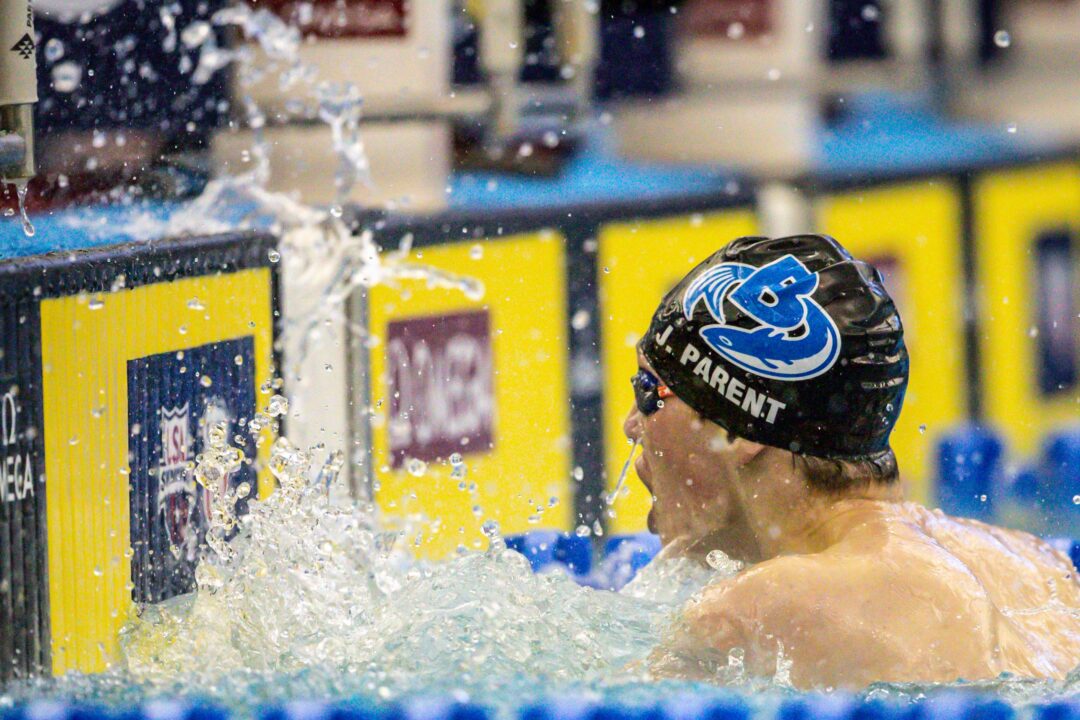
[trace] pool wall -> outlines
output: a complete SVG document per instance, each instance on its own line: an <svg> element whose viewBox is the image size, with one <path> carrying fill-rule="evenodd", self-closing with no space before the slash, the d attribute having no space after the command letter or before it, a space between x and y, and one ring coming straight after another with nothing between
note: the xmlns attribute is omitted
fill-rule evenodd
<svg viewBox="0 0 1080 720"><path fill-rule="evenodd" d="M204 528L208 496L193 480L186 466L205 445L208 423L228 422L231 437L269 396L260 386L273 378L277 272L267 253L276 245L270 236L235 234L90 249L0 262L0 390L3 406L0 520L0 681L39 673L102 670L115 655L118 631L135 601L156 601L192 589L195 551ZM256 465L246 464L227 481L256 483ZM267 443L257 452L250 437L243 448L253 460L266 460Z"/></svg>
<svg viewBox="0 0 1080 720"><path fill-rule="evenodd" d="M1080 395L1080 304L1065 278L1080 272L1080 163L1071 151L1029 153L1000 160L978 151L977 136L965 136L955 160L932 151L930 134L919 142L917 157L905 158L902 145L851 131L859 137L830 139L831 154L858 153L859 157L826 161L814 172L778 183L733 176L719 181L716 192L680 193L676 182L637 203L589 195L581 178L561 203L548 187L549 205L537 207L527 200L540 180L472 176L456 210L434 216L356 216L357 227L370 230L389 253L407 237L412 243L411 261L439 265L475 275L496 288L496 275L522 279L517 293L489 292L481 301L446 297L444 306L483 308L489 319L491 336L506 338L495 354L510 355L521 376L501 367L492 400L494 419L481 445L458 446L467 465L482 468L511 449L515 457L529 457L514 435L523 425L551 442L570 415L574 514L545 518L541 524L567 530L600 518L602 495L613 488L628 450L621 425L633 398L627 380L635 369L634 346L662 294L691 267L734 236L759 233L776 234L807 227L833 235L880 270L901 311L913 363L905 407L891 439L911 498L934 505L949 497L938 492L934 449L948 432L967 423L985 424L1001 435L1010 460L1030 461L1045 438L1074 424ZM384 508L402 508L416 484L403 464L392 462L384 412L354 416L351 432L374 436L372 468L383 468L377 498ZM393 301L381 289L354 302L354 316L376 318L376 335L385 330L383 319L427 318L432 325L445 309ZM480 259L529 234L544 233L565 257L565 263L539 267L526 254L511 252L492 269L468 260L471 247ZM643 531L649 500L643 486L631 476L628 494L617 501L615 518L601 518L611 532ZM354 357L356 366L370 371L364 383L372 403L388 408L395 390L384 381L389 346L384 343ZM567 367L571 404L537 404L525 414L524 393L499 391L515 383L552 386L551 372ZM527 339L529 329L512 319L523 305L548 328L560 316L569 351ZM499 476L523 490L513 501L545 502L528 460L516 472ZM428 496L426 508L468 504L451 482L440 497ZM557 464L555 494L561 499L570 491L557 480L564 468ZM491 486L480 498L497 504L500 488ZM415 365L394 380L399 385L418 372ZM379 304L395 304L393 318L380 311ZM395 452L424 452L404 443ZM882 154L876 167L868 147ZM546 292L562 284L566 292ZM1047 532L1067 532L1067 524Z"/></svg>

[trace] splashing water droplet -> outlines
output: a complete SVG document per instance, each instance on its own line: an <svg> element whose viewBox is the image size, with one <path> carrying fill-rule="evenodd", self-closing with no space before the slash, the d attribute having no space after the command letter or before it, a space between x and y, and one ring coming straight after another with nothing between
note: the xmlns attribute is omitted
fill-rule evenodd
<svg viewBox="0 0 1080 720"><path fill-rule="evenodd" d="M27 180L23 179L12 181L11 184L15 186L19 214L21 219L23 232L26 237L33 237L36 232L27 212L26 203L28 188Z"/></svg>
<svg viewBox="0 0 1080 720"><path fill-rule="evenodd" d="M1009 32L1005 30L999 30L993 35L994 44L1000 48L1008 48L1011 44L1012 40Z"/></svg>
<svg viewBox="0 0 1080 720"><path fill-rule="evenodd" d="M706 563L715 570L721 570L727 567L731 560L722 550L715 549L706 554Z"/></svg>
<svg viewBox="0 0 1080 720"><path fill-rule="evenodd" d="M60 93L72 93L81 83L83 69L81 65L70 61L66 61L57 64L53 67L52 74L52 84L54 89Z"/></svg>
<svg viewBox="0 0 1080 720"><path fill-rule="evenodd" d="M289 400L280 394L275 394L267 402L266 412L269 417L278 417L287 414L289 407Z"/></svg>
<svg viewBox="0 0 1080 720"><path fill-rule="evenodd" d="M406 468L409 474L419 478L427 472L427 463L417 458L410 458L406 464Z"/></svg>
<svg viewBox="0 0 1080 720"><path fill-rule="evenodd" d="M209 388L212 386L213 382L209 375L203 374L199 380L201 386L205 388Z"/></svg>
<svg viewBox="0 0 1080 720"><path fill-rule="evenodd" d="M186 26L181 33L181 41L187 48L192 49L197 48L208 40L211 34L211 28L210 24L204 21L195 21Z"/></svg>
<svg viewBox="0 0 1080 720"><path fill-rule="evenodd" d="M49 62L55 62L61 59L65 53L65 47L63 42L57 38L51 38L46 43L44 49L44 57Z"/></svg>
<svg viewBox="0 0 1080 720"><path fill-rule="evenodd" d="M627 458L623 466L614 489L611 493L604 498L606 506L611 506L619 496L622 490L635 453L639 445L639 441L634 439L631 444L631 448Z"/></svg>

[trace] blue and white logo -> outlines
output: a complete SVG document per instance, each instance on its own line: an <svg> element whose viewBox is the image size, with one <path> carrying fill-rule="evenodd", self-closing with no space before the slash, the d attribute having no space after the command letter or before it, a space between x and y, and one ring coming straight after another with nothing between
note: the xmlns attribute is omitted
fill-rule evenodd
<svg viewBox="0 0 1080 720"><path fill-rule="evenodd" d="M711 348L736 365L756 375L783 380L799 380L812 378L825 372L835 363L840 351L839 331L831 317L810 297L818 286L819 276L808 271L802 263L790 254L759 268L740 263L725 263L710 268L701 274L687 287L683 299L684 314L690 318L699 302L703 301L717 324L702 327L699 334ZM722 306L725 297L761 325L753 330L727 325Z"/></svg>

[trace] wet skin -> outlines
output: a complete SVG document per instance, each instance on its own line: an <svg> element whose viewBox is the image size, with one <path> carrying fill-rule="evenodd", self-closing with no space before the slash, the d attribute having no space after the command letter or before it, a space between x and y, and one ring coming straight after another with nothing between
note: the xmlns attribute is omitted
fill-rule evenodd
<svg viewBox="0 0 1080 720"><path fill-rule="evenodd" d="M648 669L657 676L722 680L731 650L741 647L747 672L766 677L775 675L781 646L795 686L861 688L873 682L941 682L995 678L1003 672L1033 678L1061 678L1080 665L1080 583L1069 559L1034 536L944 514L904 500L896 486L870 486L840 496L811 491L790 452L734 438L674 397L647 419L635 407L626 419L624 431L644 447L634 467L654 498L648 526L662 538L664 556L703 557L715 548L751 565L733 577L709 585L687 604L671 632L653 652Z"/></svg>

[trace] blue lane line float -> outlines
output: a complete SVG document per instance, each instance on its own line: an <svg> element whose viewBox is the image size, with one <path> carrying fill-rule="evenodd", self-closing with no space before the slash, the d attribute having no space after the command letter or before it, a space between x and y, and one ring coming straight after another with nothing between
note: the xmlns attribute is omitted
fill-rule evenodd
<svg viewBox="0 0 1080 720"><path fill-rule="evenodd" d="M1080 720L1080 699L1074 698L1035 704L1020 709L993 695L954 691L934 695L918 702L860 698L843 694L806 693L785 698L776 706L752 704L751 700L734 694L729 697L689 694L648 705L629 705L617 702L596 702L571 695L525 705L510 714L517 720L1018 720ZM493 710L482 703L455 701L446 697L433 697L400 703L378 704L365 699L330 701L296 701L257 709L252 715L260 720L493 720ZM140 706L110 708L89 704L66 704L53 701L41 701L0 710L0 720L230 720L231 714L220 707L176 701L156 701Z"/></svg>

